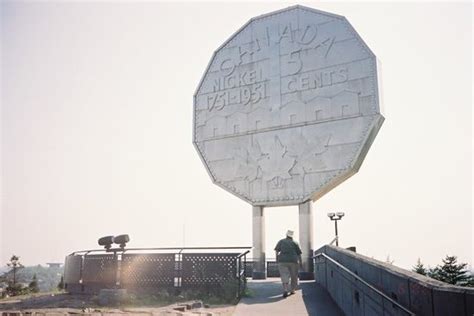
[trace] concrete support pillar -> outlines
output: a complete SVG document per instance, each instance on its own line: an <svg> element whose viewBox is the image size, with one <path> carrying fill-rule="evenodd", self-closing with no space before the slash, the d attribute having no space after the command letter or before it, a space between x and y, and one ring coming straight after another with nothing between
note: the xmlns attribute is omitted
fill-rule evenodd
<svg viewBox="0 0 474 316"><path fill-rule="evenodd" d="M310 258L313 256L313 215L312 202L310 199L309 201L299 204L299 241L302 252L303 269L300 273L299 277L303 280L310 280L314 279L313 259Z"/></svg>
<svg viewBox="0 0 474 316"><path fill-rule="evenodd" d="M266 279L265 256L265 228L264 207L260 206L253 206L252 222L253 228L253 259L254 257L252 276L253 279Z"/></svg>

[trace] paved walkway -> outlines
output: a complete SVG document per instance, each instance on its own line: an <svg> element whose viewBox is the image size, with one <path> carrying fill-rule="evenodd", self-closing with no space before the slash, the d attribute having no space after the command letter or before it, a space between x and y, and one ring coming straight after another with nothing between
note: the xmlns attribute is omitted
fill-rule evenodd
<svg viewBox="0 0 474 316"><path fill-rule="evenodd" d="M237 306L233 315L237 316L268 315L303 315L326 316L343 316L343 314L326 291L313 281L300 281L300 288L295 294L285 298L282 297L282 289L280 279L272 278L265 280L248 280L248 287L251 292L250 297L242 298Z"/></svg>

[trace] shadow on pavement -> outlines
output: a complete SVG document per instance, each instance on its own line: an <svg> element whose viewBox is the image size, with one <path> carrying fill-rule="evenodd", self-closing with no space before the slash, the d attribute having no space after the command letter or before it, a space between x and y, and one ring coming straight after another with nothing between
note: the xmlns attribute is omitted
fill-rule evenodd
<svg viewBox="0 0 474 316"><path fill-rule="evenodd" d="M251 305L252 304L261 304L272 303L280 301L286 299L282 297L283 292L282 287L280 281L268 281L266 282L249 284L249 288L251 292L251 296L245 299L245 304Z"/></svg>
<svg viewBox="0 0 474 316"><path fill-rule="evenodd" d="M318 284L313 281L311 282L300 282L300 286L302 293L303 300L307 311L308 315L319 316L344 316L344 313L341 311L325 289Z"/></svg>

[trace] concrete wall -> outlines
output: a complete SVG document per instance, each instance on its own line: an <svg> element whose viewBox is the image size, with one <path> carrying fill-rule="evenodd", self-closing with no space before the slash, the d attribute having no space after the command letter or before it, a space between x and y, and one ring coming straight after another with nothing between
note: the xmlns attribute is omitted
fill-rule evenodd
<svg viewBox="0 0 474 316"><path fill-rule="evenodd" d="M367 257L338 247L328 245L318 249L315 253L324 253L336 261L380 291L417 315L442 316L450 315L455 316L463 315L470 316L474 315L474 288L468 288L450 285ZM408 315L405 312L359 281L353 276L322 256L315 260L315 280L326 288L339 307L348 315Z"/></svg>

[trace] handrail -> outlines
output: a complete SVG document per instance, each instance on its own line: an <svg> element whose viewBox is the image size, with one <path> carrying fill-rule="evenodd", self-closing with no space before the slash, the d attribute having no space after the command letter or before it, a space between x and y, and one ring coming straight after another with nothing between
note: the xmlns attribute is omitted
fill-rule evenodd
<svg viewBox="0 0 474 316"><path fill-rule="evenodd" d="M239 259L243 256L251 252L249 251L251 250L247 250L247 251L241 254L236 258Z"/></svg>
<svg viewBox="0 0 474 316"><path fill-rule="evenodd" d="M329 245L333 245L338 239L338 236L335 236L329 244Z"/></svg>
<svg viewBox="0 0 474 316"><path fill-rule="evenodd" d="M250 249L253 247L163 247L159 248L126 248L122 250L120 248L118 249L113 249L118 252L121 251L136 251L157 250L180 250L181 253L184 250L215 250L220 249L224 250L237 249ZM91 250L82 250L73 252L69 255L73 255L81 253L100 252L112 252L105 249L93 249Z"/></svg>
<svg viewBox="0 0 474 316"><path fill-rule="evenodd" d="M356 274L351 271L347 268L329 256L324 253L317 253L316 255L312 257L313 259L322 256L329 260L337 266L355 278L375 292L383 297L410 315L416 315L416 314L410 311L394 300L373 286Z"/></svg>

